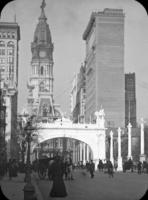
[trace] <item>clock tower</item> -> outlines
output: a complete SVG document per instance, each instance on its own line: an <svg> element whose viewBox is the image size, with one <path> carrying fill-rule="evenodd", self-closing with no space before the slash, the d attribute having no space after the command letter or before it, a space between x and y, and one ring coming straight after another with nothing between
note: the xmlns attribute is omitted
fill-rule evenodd
<svg viewBox="0 0 148 200"><path fill-rule="evenodd" d="M37 116L41 119L46 118L51 119L55 118L60 115L54 104L53 95L53 79L54 81L53 74L53 45L50 31L49 26L47 23L47 19L45 15L45 11L44 10L46 5L45 0L43 0L41 6L41 14L37 25L34 34L33 42L31 43L31 47L32 57L31 64L30 77L27 85L28 89L28 109L29 113Z"/></svg>

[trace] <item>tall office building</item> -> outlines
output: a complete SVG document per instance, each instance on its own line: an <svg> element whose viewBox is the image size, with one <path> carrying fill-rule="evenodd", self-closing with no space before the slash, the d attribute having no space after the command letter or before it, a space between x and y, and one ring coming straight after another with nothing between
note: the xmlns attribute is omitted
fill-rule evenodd
<svg viewBox="0 0 148 200"><path fill-rule="evenodd" d="M19 55L18 52L19 50L18 43L20 39L20 30L19 25L15 22L2 22L1 20L0 25L0 68L1 88L2 88L5 101L6 109L6 131L7 151L7 158L14 157L16 158L17 154L16 143L16 137L17 115L17 107L18 87L18 59Z"/></svg>
<svg viewBox="0 0 148 200"><path fill-rule="evenodd" d="M87 122L95 120L94 112L102 107L105 111L106 114L107 126L113 127L124 126L125 124L125 103L124 80L124 14L122 9L110 9L106 8L101 12L93 12L90 18L89 22L85 31L84 30L83 38L86 42L86 56L85 60L86 64L86 109L85 118Z"/></svg>
<svg viewBox="0 0 148 200"><path fill-rule="evenodd" d="M77 122L84 123L85 121L85 92L86 94L85 87L85 83L86 85L85 79L86 75L85 74L85 65L81 65L81 67L79 73L75 75L74 79L73 80L73 84L71 92L71 111L72 119L74 123L79 123Z"/></svg>
<svg viewBox="0 0 148 200"><path fill-rule="evenodd" d="M136 90L135 77L135 73L128 73L130 74L125 74L125 126L126 128L129 122L130 122L132 126L132 127L136 127L137 126L136 111Z"/></svg>
<svg viewBox="0 0 148 200"><path fill-rule="evenodd" d="M58 105L55 105L53 97L53 83L54 79L53 74L53 49L54 49L50 31L49 26L47 23L47 18L46 18L44 9L46 5L44 0L43 0L41 6L41 14L39 18L39 21L35 29L33 42L31 44L32 59L31 62L31 68L30 72L31 72L28 83L28 93L29 91L28 98L28 111L31 115L34 114L38 117L38 120L51 121L57 118L62 114Z"/></svg>

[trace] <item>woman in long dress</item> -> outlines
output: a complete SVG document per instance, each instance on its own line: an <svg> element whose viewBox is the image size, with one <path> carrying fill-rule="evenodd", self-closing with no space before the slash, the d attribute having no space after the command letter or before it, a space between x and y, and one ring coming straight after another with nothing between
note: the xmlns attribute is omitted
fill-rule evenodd
<svg viewBox="0 0 148 200"><path fill-rule="evenodd" d="M50 192L50 197L66 197L67 195L67 193L63 178L64 171L64 167L63 163L60 159L60 157L56 157L54 161L51 166L51 170L53 182L52 188Z"/></svg>

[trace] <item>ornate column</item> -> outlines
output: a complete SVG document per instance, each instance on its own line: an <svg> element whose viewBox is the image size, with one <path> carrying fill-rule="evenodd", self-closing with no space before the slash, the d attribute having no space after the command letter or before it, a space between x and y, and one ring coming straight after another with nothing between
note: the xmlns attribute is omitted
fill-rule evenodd
<svg viewBox="0 0 148 200"><path fill-rule="evenodd" d="M114 164L113 153L113 132L111 130L110 135L110 160L112 163L113 164Z"/></svg>
<svg viewBox="0 0 148 200"><path fill-rule="evenodd" d="M80 142L78 145L78 162L80 162Z"/></svg>
<svg viewBox="0 0 148 200"><path fill-rule="evenodd" d="M132 160L132 154L131 141L131 130L132 126L130 122L129 121L128 128L128 159L130 159L131 158Z"/></svg>
<svg viewBox="0 0 148 200"><path fill-rule="evenodd" d="M72 160L74 164L75 162L75 141L73 139L73 147Z"/></svg>
<svg viewBox="0 0 148 200"><path fill-rule="evenodd" d="M87 161L89 161L89 146L87 144Z"/></svg>
<svg viewBox="0 0 148 200"><path fill-rule="evenodd" d="M122 163L121 148L121 129L119 126L118 131L118 166L117 170L120 171L122 171L123 170Z"/></svg>
<svg viewBox="0 0 148 200"><path fill-rule="evenodd" d="M146 160L144 149L145 148L144 145L144 121L142 117L141 120L141 128L140 133L141 131L140 138L140 161L142 162Z"/></svg>
<svg viewBox="0 0 148 200"><path fill-rule="evenodd" d="M85 152L86 148L86 144L84 143L83 143L83 164L86 164L86 150Z"/></svg>
<svg viewBox="0 0 148 200"><path fill-rule="evenodd" d="M78 143L76 149L77 153L77 157L76 155L77 159L77 164L79 161L79 144Z"/></svg>
<svg viewBox="0 0 148 200"><path fill-rule="evenodd" d="M82 143L80 141L80 161L82 161Z"/></svg>

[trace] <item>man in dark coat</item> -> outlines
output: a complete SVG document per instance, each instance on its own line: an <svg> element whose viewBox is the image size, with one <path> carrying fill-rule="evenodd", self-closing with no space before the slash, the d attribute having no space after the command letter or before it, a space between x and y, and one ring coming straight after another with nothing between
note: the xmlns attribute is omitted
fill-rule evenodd
<svg viewBox="0 0 148 200"><path fill-rule="evenodd" d="M92 179L94 176L95 165L93 161L91 160L89 167L89 171Z"/></svg>
<svg viewBox="0 0 148 200"><path fill-rule="evenodd" d="M109 160L107 161L107 165L108 173L109 177L113 177L113 173L114 174L112 162Z"/></svg>
<svg viewBox="0 0 148 200"><path fill-rule="evenodd" d="M138 174L141 174L142 165L141 161L138 161L137 167L138 171Z"/></svg>
<svg viewBox="0 0 148 200"><path fill-rule="evenodd" d="M66 197L67 195L67 193L65 185L63 179L64 167L63 163L60 158L60 157L57 156L51 166L51 170L53 181L52 189L51 189L50 193L50 197Z"/></svg>

